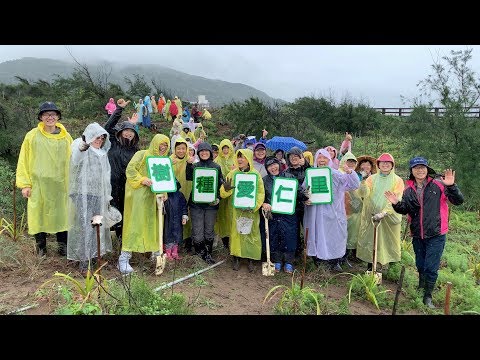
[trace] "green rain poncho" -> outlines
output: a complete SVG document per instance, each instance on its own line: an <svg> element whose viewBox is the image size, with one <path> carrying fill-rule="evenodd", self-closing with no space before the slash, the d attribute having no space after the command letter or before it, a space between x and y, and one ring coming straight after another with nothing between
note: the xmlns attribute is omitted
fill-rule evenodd
<svg viewBox="0 0 480 360"><path fill-rule="evenodd" d="M31 194L27 204L28 233L32 235L42 232L49 233L68 231L68 219L67 215L69 166L70 162L72 138L63 125L57 122L56 126L60 129L60 134L51 134L45 131L43 122L39 122L37 127L27 133L22 144L17 165L16 176L16 186L20 188L31 187Z"/></svg>
<svg viewBox="0 0 480 360"><path fill-rule="evenodd" d="M185 139L179 137L175 142L175 146L172 154L170 157L172 160L172 164L175 159L175 163L173 166L174 175L181 185L180 191L185 197L188 202L192 188L192 181L186 181L186 170L187 160L189 156L188 153L188 145ZM175 152L176 145L184 143L186 147L186 153L183 159L176 157ZM183 225L183 240L191 236L191 221L188 221L184 227Z"/></svg>
<svg viewBox="0 0 480 360"><path fill-rule="evenodd" d="M401 260L401 241L400 236L402 215L394 211L391 204L384 196L385 191L389 190L394 192L400 201L402 197L404 188L404 182L395 172L393 167L389 175L384 175L379 172L362 181L359 190L360 195L364 198L359 235L357 246L357 257L364 261L371 263L373 259L373 245L374 227L371 219L372 215L384 211L389 215L382 219L377 229L377 262L383 265L393 262L397 262Z"/></svg>
<svg viewBox="0 0 480 360"><path fill-rule="evenodd" d="M222 198L230 198L228 205L231 210L231 215L230 250L230 254L242 258L247 258L255 260L260 260L261 256L261 241L259 225L260 223L259 210L264 201L264 188L263 181L259 173L253 168L253 152L248 149L238 149L235 155L235 164L237 168L229 172L226 180L231 179L233 185L235 173L243 173L238 168L237 156L239 152L247 159L250 167L249 171L244 173L255 174L257 177L257 182L256 205L252 212L239 209L233 207L233 201L232 197L234 189L229 191L225 191L223 184L220 189L220 194ZM252 229L250 234L238 234L236 226L236 220L241 217L253 219Z"/></svg>
<svg viewBox="0 0 480 360"><path fill-rule="evenodd" d="M227 205L229 205L230 198L220 200L215 226L215 233L222 237L230 237L231 225L231 207ZM225 179L231 170L232 172L232 165L235 165L235 154L233 146L229 139L225 139L220 142L219 148L219 155L214 161L221 166L222 174ZM222 150L224 146L228 146L229 150L227 157L224 155Z"/></svg>
<svg viewBox="0 0 480 360"><path fill-rule="evenodd" d="M152 140L148 149L136 152L127 166L126 171L126 177L124 215L124 221L122 239L122 251L137 252L141 253L159 251L158 223L156 199L156 194L152 192L149 186L142 185L142 181L148 178L148 172L146 164L146 160L147 156L167 156L170 145L170 141L168 137L161 134L156 134ZM167 149L164 154L159 154L159 144L166 143Z"/></svg>
<svg viewBox="0 0 480 360"><path fill-rule="evenodd" d="M347 218L347 249L356 249L357 245L358 237L360 226L361 214L363 206L363 200L359 193L359 189L345 192L345 207ZM357 161L356 157L350 152L347 152L342 158L339 164L339 171L344 173L343 166L347 160L352 159Z"/></svg>

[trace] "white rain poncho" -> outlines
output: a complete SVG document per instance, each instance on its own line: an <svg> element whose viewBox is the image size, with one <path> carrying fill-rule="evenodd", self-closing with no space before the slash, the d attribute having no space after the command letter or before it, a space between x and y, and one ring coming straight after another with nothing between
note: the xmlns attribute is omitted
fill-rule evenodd
<svg viewBox="0 0 480 360"><path fill-rule="evenodd" d="M81 138L76 138L72 144L72 152L70 164L69 183L69 205L68 209L69 225L67 248L67 259L79 261L85 261L97 257L97 241L96 228L92 227L91 220L94 215L104 216L100 230L100 255L112 251L112 244L108 219L108 208L111 198L111 186L110 182L111 170L107 154L111 146L107 131L97 123L92 123L87 126L84 132L85 140L90 146L86 151L80 152L79 145L83 142ZM90 145L95 139L102 135L107 136L103 145L99 150Z"/></svg>
<svg viewBox="0 0 480 360"><path fill-rule="evenodd" d="M333 163L330 159L328 166L331 168L333 189L333 202L330 204L320 204L305 206L304 221L303 225L305 229L309 228L309 236L307 240L307 255L316 257L325 260L337 259L343 257L346 251L347 239L347 222L345 210L345 192L351 191L357 189L360 183L358 175L353 171L349 174L343 173L331 167ZM329 159L329 154L326 149L321 149L316 152L314 162L314 167L318 167L317 162L320 153ZM302 186L305 189L305 180Z"/></svg>

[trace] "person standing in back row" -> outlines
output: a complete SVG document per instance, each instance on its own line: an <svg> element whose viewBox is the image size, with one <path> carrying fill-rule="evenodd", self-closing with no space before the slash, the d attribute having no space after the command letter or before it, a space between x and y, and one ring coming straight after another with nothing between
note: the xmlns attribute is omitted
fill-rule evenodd
<svg viewBox="0 0 480 360"><path fill-rule="evenodd" d="M46 233L56 233L59 254L65 257L66 253L68 222L67 212L68 196L68 176L69 172L72 138L63 125L58 122L61 118L61 112L53 102L45 102L41 106L37 117L39 121L38 126L27 133L22 144L17 165L16 176L16 186L22 189L22 196L28 199L27 207L28 233L35 236L37 253L41 256L46 255Z"/></svg>

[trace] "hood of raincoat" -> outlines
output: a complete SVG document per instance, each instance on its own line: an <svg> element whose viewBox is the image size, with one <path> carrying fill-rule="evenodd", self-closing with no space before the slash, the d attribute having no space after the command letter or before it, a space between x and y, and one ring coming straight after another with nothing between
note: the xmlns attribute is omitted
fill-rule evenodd
<svg viewBox="0 0 480 360"><path fill-rule="evenodd" d="M300 158L304 158L303 153L301 149L295 146L296 147L292 147L288 153L287 151L286 157L286 161L288 166L289 166L290 168L291 164L289 160L289 155L292 154L300 156ZM312 165L311 163L310 165Z"/></svg>
<svg viewBox="0 0 480 360"><path fill-rule="evenodd" d="M238 154L240 153L247 159L249 166L249 171L250 173L253 169L254 171L253 160L253 152L249 149L239 149L235 154L235 162L236 168L240 170L241 171L239 167L237 157L238 159Z"/></svg>
<svg viewBox="0 0 480 360"><path fill-rule="evenodd" d="M313 166L313 162L314 160L313 155L310 151L307 151L303 152L303 155L306 160L308 160L309 164L312 166Z"/></svg>
<svg viewBox="0 0 480 360"><path fill-rule="evenodd" d="M213 151L211 145L207 142L203 142L199 144L197 149L197 153L198 155L200 151L204 150L208 150L210 153L209 159L206 161L211 160L213 160Z"/></svg>
<svg viewBox="0 0 480 360"><path fill-rule="evenodd" d="M342 158L339 164L339 169L342 169L347 160L353 160L357 161L357 158L349 151L348 150ZM344 170L340 170L342 171Z"/></svg>
<svg viewBox="0 0 480 360"><path fill-rule="evenodd" d="M131 145L134 146L135 146L138 144L139 140L139 136L137 131L136 130L134 125L128 121L124 121L118 126L116 134L116 138L120 141L121 136L121 132L124 130L129 129L133 131L135 135Z"/></svg>
<svg viewBox="0 0 480 360"><path fill-rule="evenodd" d="M156 134L153 138L147 150L148 155L151 156L167 156L170 146L170 141L168 137L162 134ZM159 151L159 145L162 143L166 143L167 147L166 153L164 154L160 154Z"/></svg>
<svg viewBox="0 0 480 360"><path fill-rule="evenodd" d="M317 162L318 157L320 154L328 158L329 160L328 167L332 168L333 162L328 151L327 152L326 148L323 148L316 151L313 167L318 167Z"/></svg>
<svg viewBox="0 0 480 360"><path fill-rule="evenodd" d="M338 154L338 152L336 148L332 146L328 146L324 148L328 151L329 150L333 150L335 155L335 158L337 158Z"/></svg>
<svg viewBox="0 0 480 360"><path fill-rule="evenodd" d="M110 149L111 145L109 138L108 132L102 127L97 123L96 122L88 125L83 133L84 137L85 135L85 140L87 144L91 144L96 138L102 135L105 135L105 140L101 148L105 150L106 152Z"/></svg>
<svg viewBox="0 0 480 360"><path fill-rule="evenodd" d="M224 158L224 159L233 158L235 153L234 150L234 148L232 142L228 139L224 139L220 142L219 149L219 155L217 156ZM224 155L222 150L224 146L228 146L229 150L229 152L227 156Z"/></svg>

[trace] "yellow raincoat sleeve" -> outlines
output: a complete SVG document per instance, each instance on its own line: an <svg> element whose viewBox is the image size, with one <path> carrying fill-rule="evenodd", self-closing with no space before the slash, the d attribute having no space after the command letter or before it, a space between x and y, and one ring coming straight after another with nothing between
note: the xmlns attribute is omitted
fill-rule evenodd
<svg viewBox="0 0 480 360"><path fill-rule="evenodd" d="M358 193L360 196L360 197L364 198L369 197L372 186L372 176L370 176L365 180L360 182L360 185L358 189Z"/></svg>
<svg viewBox="0 0 480 360"><path fill-rule="evenodd" d="M135 154L132 158L127 166L126 171L126 177L129 184L135 189L140 188L143 180L148 179L146 176L142 176L141 171L142 167L146 166L144 159L145 150L142 150L135 153Z"/></svg>
<svg viewBox="0 0 480 360"><path fill-rule="evenodd" d="M16 176L16 186L22 189L26 187L32 187L32 183L29 170L28 171L29 158L31 155L31 147L30 147L33 135L32 130L26 135L22 144L17 165Z"/></svg>
<svg viewBox="0 0 480 360"><path fill-rule="evenodd" d="M256 173L258 181L257 186L257 193L256 206L254 210L254 211L258 211L262 205L265 199L265 194L263 180L259 173Z"/></svg>

